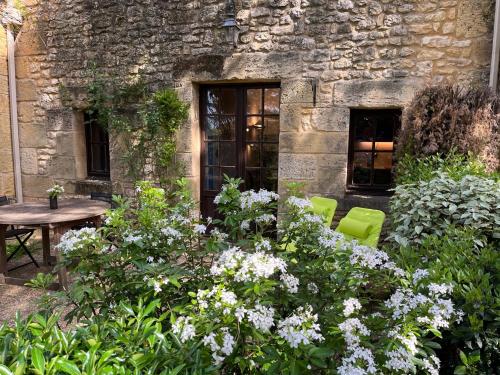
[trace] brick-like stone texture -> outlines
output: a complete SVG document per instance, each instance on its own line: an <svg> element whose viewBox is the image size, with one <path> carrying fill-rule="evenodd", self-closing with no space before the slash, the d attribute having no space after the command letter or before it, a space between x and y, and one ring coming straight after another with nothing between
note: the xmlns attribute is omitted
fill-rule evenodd
<svg viewBox="0 0 500 375"><path fill-rule="evenodd" d="M8 80L7 57L7 39L6 30L0 25L0 105L0 196L7 196L12 197L14 194L14 180L13 169L12 146L10 118L10 104L8 92Z"/></svg>
<svg viewBox="0 0 500 375"><path fill-rule="evenodd" d="M241 28L236 48L226 42L221 24L224 17L224 0L172 0L167 1L147 0L30 0L25 25L17 43L19 110L22 135L21 143L30 164L23 168L26 182L45 181L31 186L25 191L28 196L45 196L45 183L53 178L62 183L72 183L79 178L72 170L83 163L72 150L76 135L75 112L87 106L85 88L91 74L89 68L95 63L99 72L133 78L140 74L154 88L173 85L191 105L190 120L179 134L179 158L186 163L193 186L199 187L199 142L197 103L197 87L200 82L222 81L280 81L282 86L279 181L305 181L309 192L342 197L345 189L349 108L405 107L419 87L436 82L487 83L492 29L492 0L236 0L237 18ZM125 190L128 186L120 181L123 175L118 169L112 172L113 185Z"/></svg>

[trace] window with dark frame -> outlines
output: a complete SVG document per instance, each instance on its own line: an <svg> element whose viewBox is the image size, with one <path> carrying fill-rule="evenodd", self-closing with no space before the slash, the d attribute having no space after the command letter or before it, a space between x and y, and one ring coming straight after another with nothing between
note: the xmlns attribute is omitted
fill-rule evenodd
<svg viewBox="0 0 500 375"><path fill-rule="evenodd" d="M347 186L348 190L374 192L386 192L393 185L393 168L395 136L401 125L401 109L351 109L349 141L348 177Z"/></svg>
<svg viewBox="0 0 500 375"><path fill-rule="evenodd" d="M244 85L224 85L202 86L200 90L200 111L202 138L201 175L202 179L201 190L201 207L203 215L216 216L213 200L220 191L223 181L223 176L239 177L245 180L243 188L257 190L261 188L277 191L278 184L279 118L280 88L279 84L248 84Z"/></svg>
<svg viewBox="0 0 500 375"><path fill-rule="evenodd" d="M109 139L107 130L99 124L97 114L85 112L84 117L86 143L87 165L87 175L90 177L106 179L110 179L110 166L109 143Z"/></svg>

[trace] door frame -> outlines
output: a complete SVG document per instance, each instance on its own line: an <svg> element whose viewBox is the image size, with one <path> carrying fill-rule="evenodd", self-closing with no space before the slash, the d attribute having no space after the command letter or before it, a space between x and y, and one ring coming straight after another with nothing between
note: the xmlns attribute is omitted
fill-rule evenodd
<svg viewBox="0 0 500 375"><path fill-rule="evenodd" d="M245 159L245 146L246 114L246 90L254 88L277 88L281 89L281 82L264 82L218 83L205 83L199 85L199 111L200 143L200 212L206 212L206 202L207 196L215 198L219 191L210 192L204 189L205 179L205 143L205 123L207 91L211 88L233 88L237 90L236 99L235 128L236 159L236 174L244 180L246 160ZM281 118L281 107L280 109L279 118ZM242 188L245 188L243 183ZM264 95L262 99L264 102Z"/></svg>

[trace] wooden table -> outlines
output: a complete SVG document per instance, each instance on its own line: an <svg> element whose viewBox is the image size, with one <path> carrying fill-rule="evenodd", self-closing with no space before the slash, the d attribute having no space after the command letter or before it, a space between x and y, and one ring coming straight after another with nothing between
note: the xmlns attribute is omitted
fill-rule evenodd
<svg viewBox="0 0 500 375"><path fill-rule="evenodd" d="M101 217L109 207L108 203L96 200L80 199L63 199L58 202L59 208L54 210L50 209L48 200L44 202L16 204L4 206L0 207L0 283L13 284L19 284L23 285L27 280L12 277L8 277L7 264L6 241L5 235L8 225L18 225L30 227L39 227L42 231L43 265L52 265L54 258L50 254L50 229L55 233L52 239L54 244L58 244L62 235L73 226L91 221L98 225L100 224ZM62 287L66 287L67 283L67 276L64 269L59 274L59 281ZM58 254L55 250L56 258L57 259Z"/></svg>

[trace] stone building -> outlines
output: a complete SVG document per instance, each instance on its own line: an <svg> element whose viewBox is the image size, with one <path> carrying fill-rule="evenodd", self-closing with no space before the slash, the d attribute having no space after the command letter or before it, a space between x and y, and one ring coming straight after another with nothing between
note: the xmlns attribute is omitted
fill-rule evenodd
<svg viewBox="0 0 500 375"><path fill-rule="evenodd" d="M84 111L88 105L85 88L89 80L89 68L93 63L104 74L126 77L143 76L152 87L172 86L190 106L190 118L178 134L178 156L187 166L187 174L198 197L208 202L219 186L221 172L245 177L248 187L266 186L282 191L287 181L304 181L308 193L342 198L378 194L389 186L394 132L399 127L400 116L416 91L426 84L444 82L488 84L491 59L495 1L486 0L234 0L235 16L239 29L233 43L227 39L227 29L221 26L233 1L213 0L25 0L24 22L16 40L17 111L19 120L22 190L25 199L46 197L45 190L55 182L63 184L68 194L79 194L102 189L122 192L125 188L120 170L113 166L117 156L111 148L110 167L100 154L106 153L105 136L98 134L95 148L86 141ZM7 83L5 30L0 31L0 194L14 195ZM89 153L97 153L95 165L89 165Z"/></svg>

